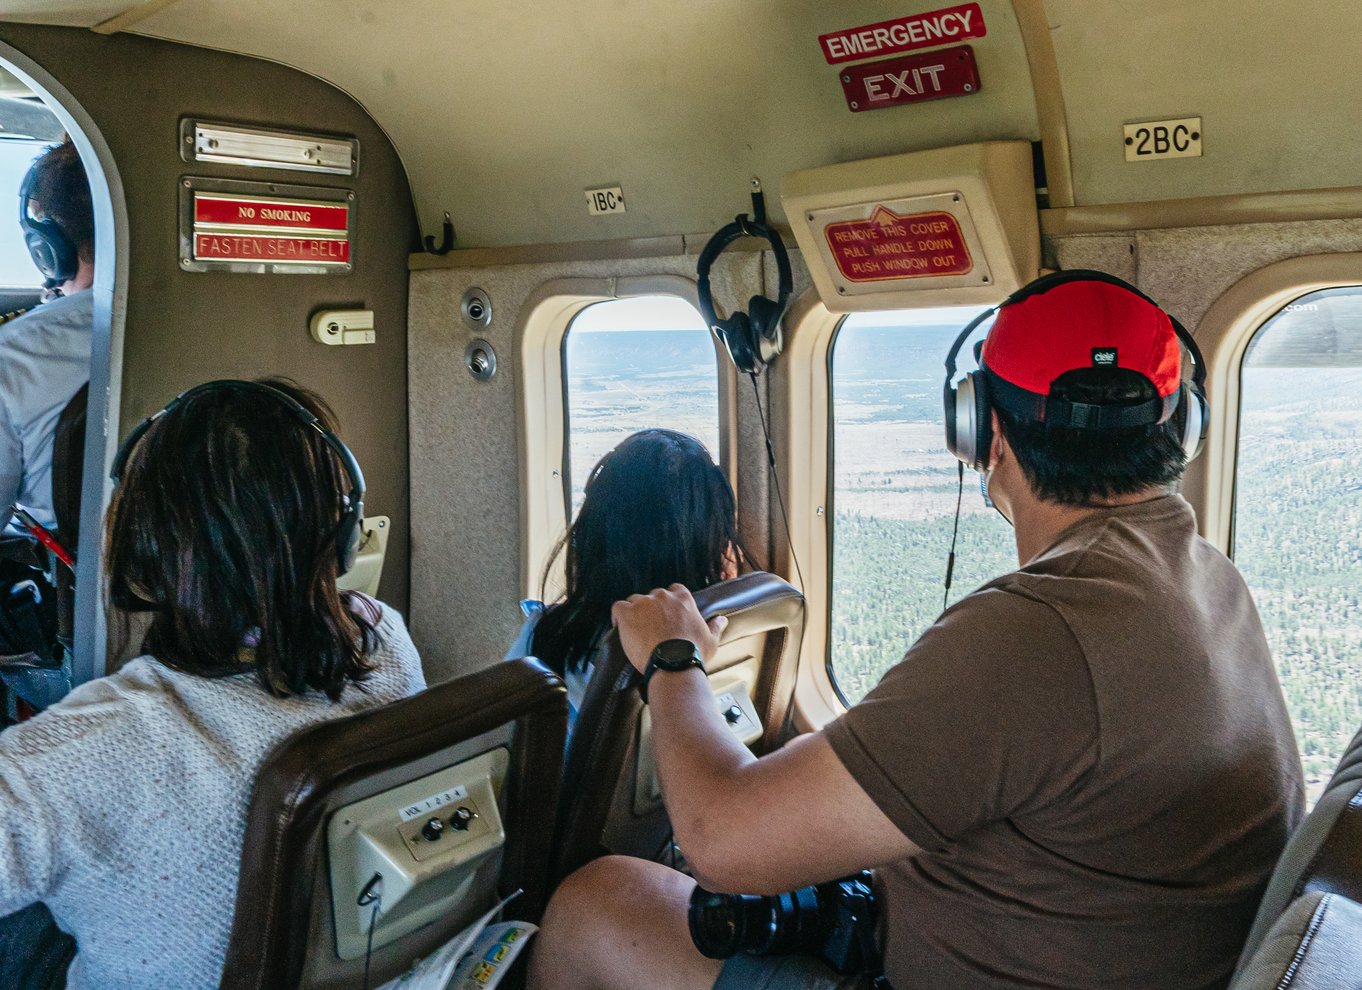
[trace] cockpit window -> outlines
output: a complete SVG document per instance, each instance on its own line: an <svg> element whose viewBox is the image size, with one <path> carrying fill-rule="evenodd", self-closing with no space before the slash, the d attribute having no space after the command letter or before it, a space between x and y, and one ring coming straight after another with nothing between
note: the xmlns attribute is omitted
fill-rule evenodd
<svg viewBox="0 0 1362 990"><path fill-rule="evenodd" d="M832 413L832 581L829 665L836 687L848 703L858 702L942 611L944 579L958 492L957 460L945 449L942 400L945 355L958 332L979 311L973 307L852 314L840 326L831 353ZM978 476L965 472L957 556L950 598L954 602L985 581L1017 566L1011 527L982 501ZM971 370L971 340L961 352L961 370Z"/></svg>
<svg viewBox="0 0 1362 990"><path fill-rule="evenodd" d="M1235 497L1233 554L1257 601L1301 749L1308 796L1313 804L1362 720L1362 489L1357 465L1362 464L1362 286L1313 292L1292 302L1265 323L1253 339L1242 362Z"/></svg>
<svg viewBox="0 0 1362 990"><path fill-rule="evenodd" d="M31 259L18 223L18 195L21 183L33 161L51 146L45 143L0 138L0 193L9 190L9 200L0 198L0 289L35 289L41 286L43 280ZM7 202L10 209L8 215L3 210Z"/></svg>
<svg viewBox="0 0 1362 990"><path fill-rule="evenodd" d="M687 432L703 442L717 462L720 458L718 364L714 341L699 313L685 300L667 295L611 300L588 307L573 320L563 341L569 454L565 489L573 514L581 504L585 483L594 464L629 434L645 428L660 427Z"/></svg>
<svg viewBox="0 0 1362 990"><path fill-rule="evenodd" d="M18 196L23 179L33 161L50 147L64 138L63 129L56 117L40 100L3 91L5 84L13 89L22 85L6 74L0 81L0 290L35 290L41 286L42 278L31 260L18 223L19 209Z"/></svg>

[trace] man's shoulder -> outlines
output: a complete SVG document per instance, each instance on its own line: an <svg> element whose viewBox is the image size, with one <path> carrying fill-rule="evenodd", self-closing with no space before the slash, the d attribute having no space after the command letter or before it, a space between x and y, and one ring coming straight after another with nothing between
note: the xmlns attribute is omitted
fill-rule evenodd
<svg viewBox="0 0 1362 990"><path fill-rule="evenodd" d="M73 375L82 371L87 378L93 331L92 291L85 291L49 302L0 325L0 380L20 381L32 375L32 369L40 364L45 367L69 366Z"/></svg>

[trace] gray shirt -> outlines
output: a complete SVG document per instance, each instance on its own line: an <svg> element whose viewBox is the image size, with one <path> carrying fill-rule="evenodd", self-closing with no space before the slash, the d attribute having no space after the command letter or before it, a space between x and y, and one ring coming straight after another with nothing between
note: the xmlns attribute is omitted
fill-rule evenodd
<svg viewBox="0 0 1362 990"><path fill-rule="evenodd" d="M258 769L276 744L302 728L415 694L425 687L419 656L397 611L386 606L378 630L382 642L370 657L376 667L365 682L347 687L339 703L318 692L286 699L272 698L252 675L207 679L173 671L146 655L132 661L115 674L84 684L40 716L0 733L0 915L45 900L61 927L75 936L79 949L68 978L69 990L118 987L122 990L209 990L219 985L230 933L248 806Z"/></svg>
<svg viewBox="0 0 1362 990"><path fill-rule="evenodd" d="M0 327L0 520L8 520L10 507L18 501L45 527L55 527L52 488L53 437L62 410L89 379L93 320L93 291L86 290L52 301Z"/></svg>

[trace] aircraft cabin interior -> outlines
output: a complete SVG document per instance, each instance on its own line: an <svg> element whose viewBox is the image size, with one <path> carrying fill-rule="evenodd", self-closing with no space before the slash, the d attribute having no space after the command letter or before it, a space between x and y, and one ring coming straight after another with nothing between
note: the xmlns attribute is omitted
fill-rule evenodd
<svg viewBox="0 0 1362 990"><path fill-rule="evenodd" d="M738 944L805 911L847 926L855 982L744 982L726 962L718 987L903 987L906 954L885 913L905 910L886 864L947 889L965 850L985 832L1047 851L949 889L1026 917L1053 861L1125 906L1052 914L1014 942L982 921L956 946L942 898L920 905L931 947L976 982L924 967L920 987L1362 988L1362 72L1357 4L1069 0L481 3L357 0L0 0L0 193L18 201L18 222L0 222L0 987L218 986L237 988L588 986L572 962L546 963L569 903L635 916L584 881L639 861L698 882L691 906ZM1139 569L1128 561L1064 599L1034 573L1022 598L1075 631L1089 729L1019 664L1028 622L997 620L997 666L961 656L931 717L913 715L914 667L990 582L1037 563L1022 521L1127 508L1126 488L1020 511L1037 481L1016 446L1000 327L1063 292L1156 312L1168 388L1142 373L1177 465L1160 487L1192 521L1145 591L1104 599ZM680 741L691 731L648 692L677 705L694 672L610 608L642 566L588 563L597 543L645 557L686 534L673 509L720 542L686 585L704 622L723 617L712 649L694 646L712 746L748 778L822 745L853 784L852 741L878 782L853 792L906 848L791 883L761 882L760 809L694 811ZM1042 802L1040 785L974 832L949 829L904 779L920 764L943 808L1002 799L1006 776L1046 768L1091 730L1084 768ZM1244 885L1203 897L1233 931L1213 935L1182 915L1183 940L1138 934L1128 916L1159 915L1222 864ZM1169 762L1161 787L1196 810L1140 812L1119 825L1097 807L1159 777L1112 740L1123 724ZM1054 392L1035 434L1075 433L1131 422ZM1083 338L1081 371L1134 374L1146 352ZM895 758L870 754L856 708L897 716ZM1042 362L1075 333L1066 317L1035 332L1012 360ZM1115 866L1188 842L1184 873ZM1070 842L1082 816L1110 819L1100 856ZM808 818L854 821L853 802L828 811L810 782ZM155 822L183 819L218 838L157 837ZM1127 672L1181 665L1198 686ZM833 970L832 935L799 944ZM52 198L78 187L84 229ZM121 800L152 824L113 829ZM126 912L97 892L127 883ZM1208 631L1181 659L1183 626ZM286 577L253 578L255 554ZM1127 658L1109 678L1094 652ZM619 590L590 606L590 580ZM43 969L22 944L61 957ZM247 497L251 477L281 494Z"/></svg>

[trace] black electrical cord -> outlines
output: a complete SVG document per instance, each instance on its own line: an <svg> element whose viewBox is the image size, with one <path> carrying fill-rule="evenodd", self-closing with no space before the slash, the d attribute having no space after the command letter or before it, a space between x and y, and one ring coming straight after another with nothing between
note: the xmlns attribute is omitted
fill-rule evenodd
<svg viewBox="0 0 1362 990"><path fill-rule="evenodd" d="M944 584L943 599L943 612L948 606L949 592L952 586L953 574L956 558L956 549L962 504L963 490L963 462L957 462L958 474L958 491L953 530Z"/></svg>
<svg viewBox="0 0 1362 990"><path fill-rule="evenodd" d="M359 894L355 904L360 907L373 905L368 928L364 969L363 990L368 990L370 982L370 969L374 935L377 919L380 913L382 897L382 877L381 873L375 873Z"/></svg>
<svg viewBox="0 0 1362 990"><path fill-rule="evenodd" d="M788 516L779 477L772 439L762 404L756 371L749 373L754 392L754 399L762 428L772 480L776 492L778 504L791 557L799 584L800 592L804 592L806 588L792 538Z"/></svg>

